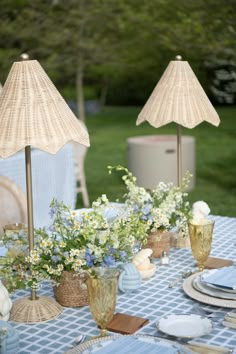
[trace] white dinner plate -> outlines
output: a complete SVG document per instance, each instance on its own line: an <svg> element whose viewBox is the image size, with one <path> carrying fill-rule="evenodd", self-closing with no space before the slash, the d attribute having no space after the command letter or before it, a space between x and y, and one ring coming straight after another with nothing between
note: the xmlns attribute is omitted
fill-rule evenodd
<svg viewBox="0 0 236 354"><path fill-rule="evenodd" d="M200 275L193 279L193 283L192 283L194 288L204 294L206 294L213 297L219 297L217 298L227 299L236 300L236 294L234 293L225 292L224 290L217 288L209 286L207 283L201 281L201 277Z"/></svg>
<svg viewBox="0 0 236 354"><path fill-rule="evenodd" d="M188 315L187 313L182 315L170 315L166 317L161 318L158 323L157 326L160 331L166 334L177 337L186 338L194 338L206 335L210 333L213 327L212 323L209 319L199 315L193 314Z"/></svg>
<svg viewBox="0 0 236 354"><path fill-rule="evenodd" d="M63 354L91 354L95 353L110 344L114 341L122 337L119 334L114 336L109 336L90 340L81 344L70 350ZM138 340L140 340L140 345L143 345L143 341L144 342L163 345L163 349L158 348L157 353L162 353L164 352L178 354L193 354L193 351L184 347L176 342L176 343L171 342L167 340L155 337L142 335L136 335L134 336ZM120 353L126 353L122 347Z"/></svg>

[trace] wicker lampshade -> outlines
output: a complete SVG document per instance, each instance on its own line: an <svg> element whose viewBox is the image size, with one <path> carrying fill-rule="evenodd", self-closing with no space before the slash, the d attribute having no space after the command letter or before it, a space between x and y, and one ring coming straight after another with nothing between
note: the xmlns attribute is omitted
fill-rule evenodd
<svg viewBox="0 0 236 354"><path fill-rule="evenodd" d="M0 157L8 157L26 146L35 147L50 153L55 153L66 143L72 141L77 142L83 145L89 146L89 139L87 131L73 113L43 69L36 60L28 60L14 63L10 71L1 93L0 98Z"/></svg>
<svg viewBox="0 0 236 354"><path fill-rule="evenodd" d="M213 106L205 93L193 71L187 61L182 61L181 56L177 56L175 61L171 61L166 69L137 118L136 124L138 125L147 120L152 126L157 128L172 122L177 123L177 158L178 180L178 184L181 188L182 174L182 158L181 135L181 126L188 128L193 128L202 122L207 121L215 126L219 125L220 121L219 117Z"/></svg>
<svg viewBox="0 0 236 354"><path fill-rule="evenodd" d="M192 69L187 61L175 60L176 61L171 61L160 79L140 113L137 120L137 125L146 120L153 126L157 128L167 124L171 122L175 122L187 128L193 128L202 122L207 121L215 126L219 125L220 121L219 117L200 84Z"/></svg>
<svg viewBox="0 0 236 354"><path fill-rule="evenodd" d="M27 208L29 249L33 251L34 245L33 204L32 186L31 165L31 147L38 148L50 153L56 153L62 146L68 142L76 142L89 147L89 138L87 130L81 122L77 119L40 65L36 60L24 60L19 62L15 62L12 67L0 95L0 156L6 158L25 147L26 174ZM33 288L31 291L31 298L25 298L15 301L11 312L10 319L14 321L30 323L44 321L55 318L63 311L62 307L49 297L36 297L36 292ZM25 55L23 59L28 59Z"/></svg>

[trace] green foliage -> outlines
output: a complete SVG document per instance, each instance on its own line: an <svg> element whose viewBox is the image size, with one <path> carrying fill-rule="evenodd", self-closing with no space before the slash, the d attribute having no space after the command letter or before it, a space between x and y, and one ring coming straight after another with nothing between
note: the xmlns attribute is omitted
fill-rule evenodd
<svg viewBox="0 0 236 354"><path fill-rule="evenodd" d="M78 66L82 66L84 84L94 87L99 91L108 88L109 100L113 103L135 103L141 104L145 101L167 65L177 54L181 54L184 59L188 60L206 90L209 85L207 74L208 69L204 66L204 62L210 57L223 57L227 55L229 60L235 60L234 44L235 40L236 13L235 2L231 0L223 3L219 0L178 1L170 0L76 0L10 0L1 0L0 27L0 82L4 82L13 61L19 60L19 55L24 51L28 51L32 59L38 59L57 86L61 89L65 86L75 86Z"/></svg>

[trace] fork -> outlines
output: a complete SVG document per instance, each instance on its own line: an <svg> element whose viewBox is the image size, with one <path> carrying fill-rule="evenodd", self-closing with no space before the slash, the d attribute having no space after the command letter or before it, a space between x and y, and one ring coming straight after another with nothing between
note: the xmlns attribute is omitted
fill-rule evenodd
<svg viewBox="0 0 236 354"><path fill-rule="evenodd" d="M191 270L187 270L183 272L182 273L182 274L175 279L170 283L169 283L168 287L171 288L175 287L181 280L186 278L193 274L193 271Z"/></svg>

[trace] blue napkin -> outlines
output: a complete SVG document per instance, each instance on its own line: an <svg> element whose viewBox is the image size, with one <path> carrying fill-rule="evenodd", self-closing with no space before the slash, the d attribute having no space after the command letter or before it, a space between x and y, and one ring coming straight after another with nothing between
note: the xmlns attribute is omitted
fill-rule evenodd
<svg viewBox="0 0 236 354"><path fill-rule="evenodd" d="M201 280L206 283L214 285L218 287L226 288L229 289L236 290L236 267L234 266L229 266L231 267L226 267L208 272L202 274Z"/></svg>
<svg viewBox="0 0 236 354"><path fill-rule="evenodd" d="M179 346L176 346L176 348L168 343L164 343L152 342L152 343L141 339L129 336L124 336L120 338L113 341L105 346L101 349L95 352L98 354L135 354L142 354L146 353L151 354L175 354L179 353Z"/></svg>

